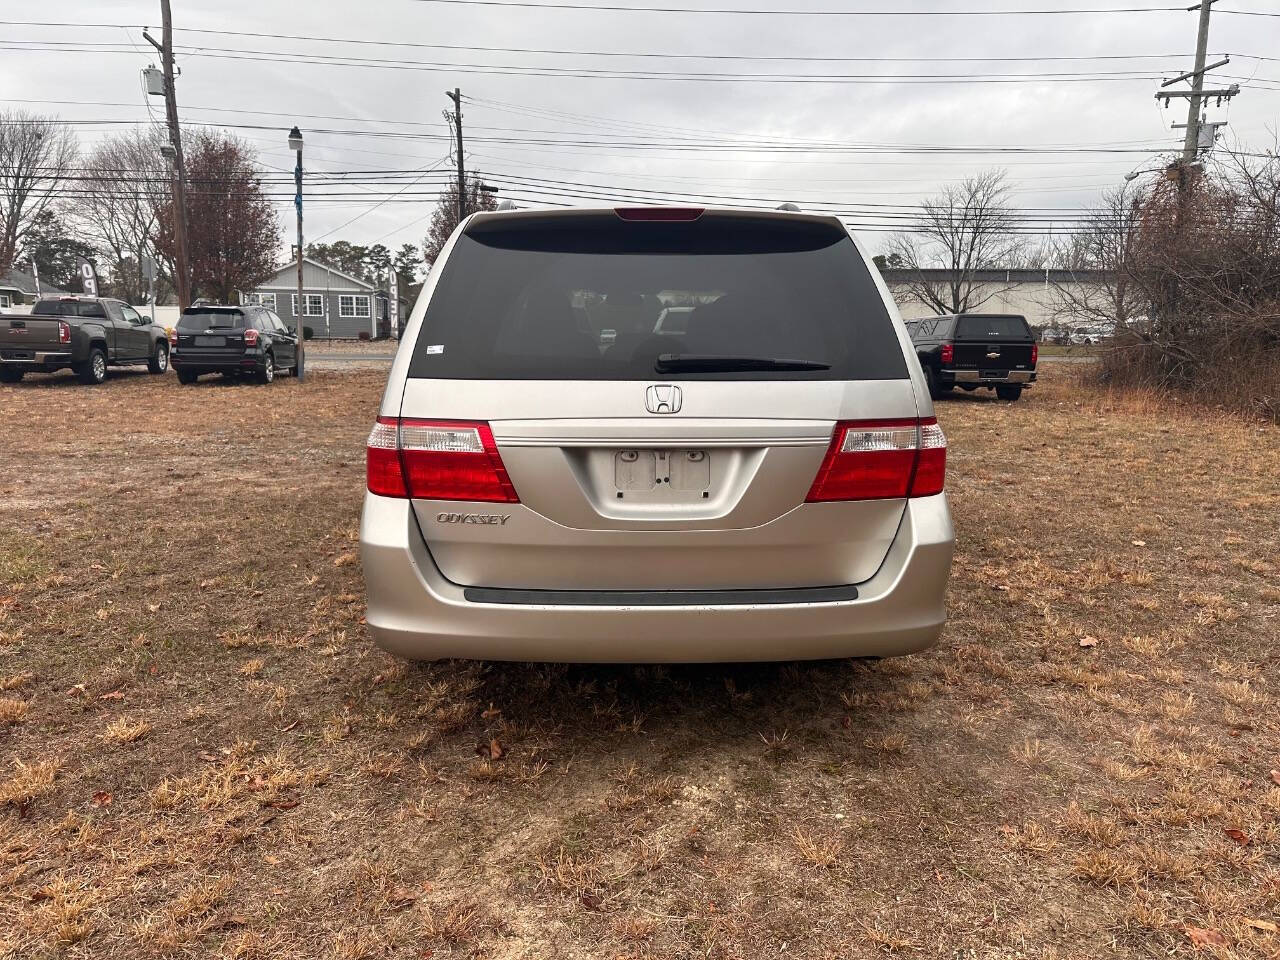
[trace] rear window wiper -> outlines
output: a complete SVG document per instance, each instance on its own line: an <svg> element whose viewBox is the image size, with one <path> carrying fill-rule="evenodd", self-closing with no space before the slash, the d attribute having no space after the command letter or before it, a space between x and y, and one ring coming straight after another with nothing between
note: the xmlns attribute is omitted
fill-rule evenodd
<svg viewBox="0 0 1280 960"><path fill-rule="evenodd" d="M659 373L694 372L776 371L830 370L830 364L814 360L728 355L681 354L660 354L654 368Z"/></svg>

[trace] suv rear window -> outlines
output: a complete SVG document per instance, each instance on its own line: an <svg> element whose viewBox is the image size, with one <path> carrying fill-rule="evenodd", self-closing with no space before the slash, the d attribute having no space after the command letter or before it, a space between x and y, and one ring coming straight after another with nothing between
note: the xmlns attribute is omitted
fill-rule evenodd
<svg viewBox="0 0 1280 960"><path fill-rule="evenodd" d="M188 309L180 318L177 329L185 331L200 330L215 327L237 328L245 325L244 317L240 310Z"/></svg>
<svg viewBox="0 0 1280 960"><path fill-rule="evenodd" d="M956 339L984 340L1013 339L1031 339L1031 333L1024 317L1013 315L996 315L990 316L975 315L959 317Z"/></svg>
<svg viewBox="0 0 1280 960"><path fill-rule="evenodd" d="M70 316L86 318L103 318L107 316L104 306L99 302L94 301L58 300L41 300L34 305L31 312L35 316Z"/></svg>
<svg viewBox="0 0 1280 960"><path fill-rule="evenodd" d="M814 220L736 217L708 213L692 223L625 222L610 212L570 216L505 218L476 224L459 240L444 266L419 333L408 375L420 378L497 379L653 380L659 355L684 354L807 360L829 365L828 369L734 372L681 372L680 379L766 380L771 379L899 379L908 376L902 352L875 283L849 237L835 224Z"/></svg>

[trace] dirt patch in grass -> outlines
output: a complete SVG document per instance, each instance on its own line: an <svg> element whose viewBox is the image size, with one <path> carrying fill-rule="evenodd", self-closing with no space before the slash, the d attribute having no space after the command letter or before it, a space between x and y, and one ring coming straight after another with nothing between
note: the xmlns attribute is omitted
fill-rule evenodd
<svg viewBox="0 0 1280 960"><path fill-rule="evenodd" d="M0 390L8 421L0 467L0 687L0 956L452 957L1066 957L1193 955L1276 957L1280 906L1280 589L1280 431L1083 392L1056 368L1015 405L967 394L938 404L952 447L949 485L960 539L944 639L929 653L897 661L664 668L400 662L372 648L363 626L363 582L355 554L365 441L385 375L317 373L307 385L178 388L171 377L114 376L100 389L39 376Z"/></svg>

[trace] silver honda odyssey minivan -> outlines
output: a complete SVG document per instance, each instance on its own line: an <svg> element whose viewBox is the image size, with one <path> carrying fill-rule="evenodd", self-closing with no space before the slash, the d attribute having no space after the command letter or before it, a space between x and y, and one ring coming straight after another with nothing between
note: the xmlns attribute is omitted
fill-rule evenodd
<svg viewBox="0 0 1280 960"><path fill-rule="evenodd" d="M910 340L880 275L837 218L794 212L649 207L477 213L464 220L442 252L409 319L367 446L367 488L360 531L369 627L378 645L403 657L557 661L738 661L903 655L932 645L942 628L954 536L944 485L946 447Z"/></svg>

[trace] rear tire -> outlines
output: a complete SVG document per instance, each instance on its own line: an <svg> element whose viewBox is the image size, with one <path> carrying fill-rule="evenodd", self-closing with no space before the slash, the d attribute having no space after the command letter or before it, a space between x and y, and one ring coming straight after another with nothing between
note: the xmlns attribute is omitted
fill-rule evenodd
<svg viewBox="0 0 1280 960"><path fill-rule="evenodd" d="M158 342L154 353L148 362L148 369L151 374L162 374L167 371L169 364L169 349L167 344L163 342Z"/></svg>
<svg viewBox="0 0 1280 960"><path fill-rule="evenodd" d="M952 389L951 385L943 385L938 382L936 373L933 368L925 365L924 370L927 387L931 399L938 399L945 395L950 393Z"/></svg>
<svg viewBox="0 0 1280 960"><path fill-rule="evenodd" d="M0 368L0 382L7 383L19 383L23 378L25 371L18 369L8 369Z"/></svg>
<svg viewBox="0 0 1280 960"><path fill-rule="evenodd" d="M192 371L177 370L178 381L182 384L194 384L198 378L198 374Z"/></svg>
<svg viewBox="0 0 1280 960"><path fill-rule="evenodd" d="M274 359L272 353L267 353L264 358L263 367L257 372L257 382L264 385L269 385L274 381L275 375Z"/></svg>
<svg viewBox="0 0 1280 960"><path fill-rule="evenodd" d="M1012 385L996 385L996 392L998 399L1010 402L1018 401L1022 393L1022 385L1018 384Z"/></svg>
<svg viewBox="0 0 1280 960"><path fill-rule="evenodd" d="M107 360L105 352L101 348L95 347L90 350L88 359L82 364L76 366L75 371L81 383L89 385L98 385L105 381L107 374Z"/></svg>

